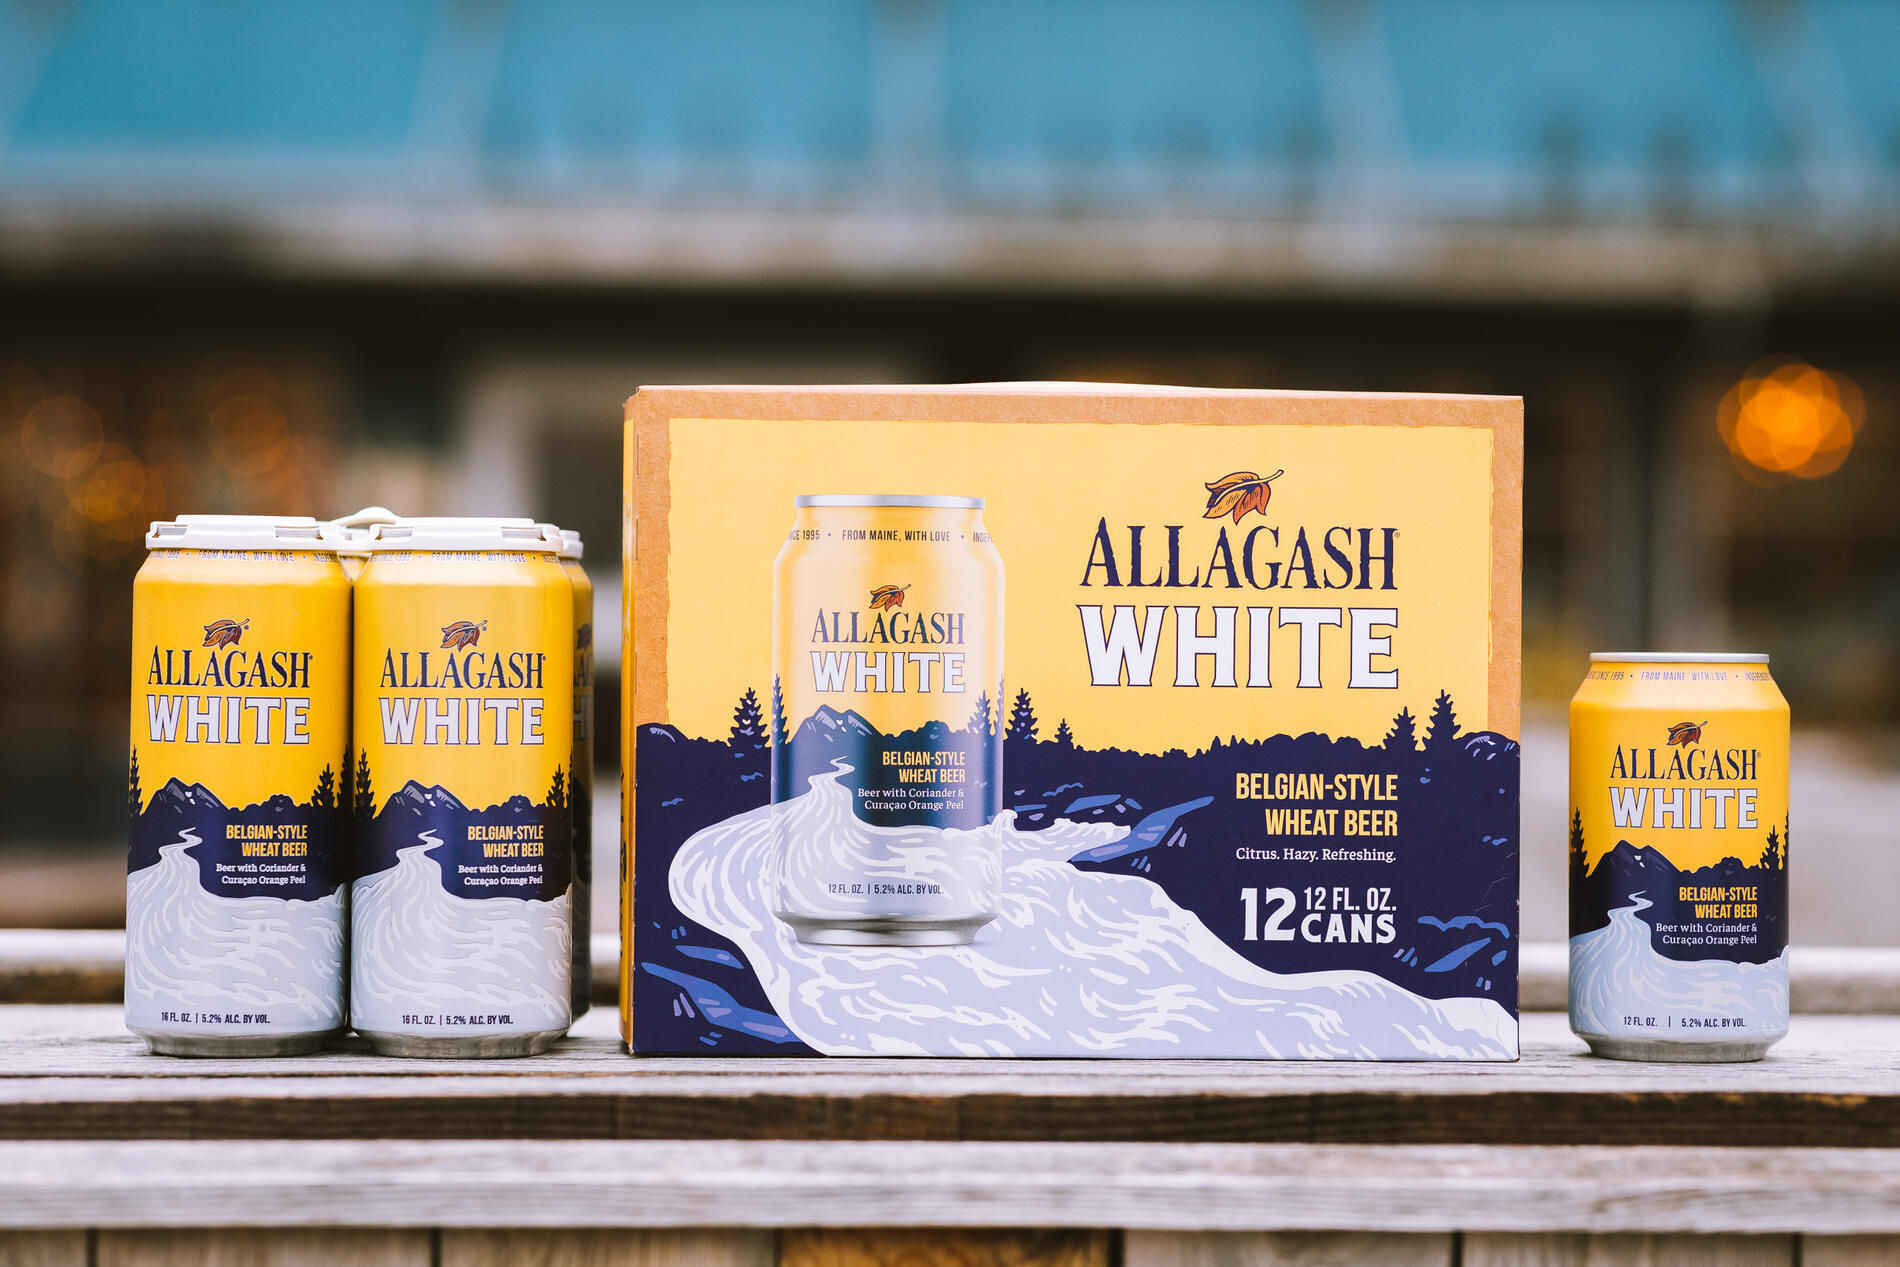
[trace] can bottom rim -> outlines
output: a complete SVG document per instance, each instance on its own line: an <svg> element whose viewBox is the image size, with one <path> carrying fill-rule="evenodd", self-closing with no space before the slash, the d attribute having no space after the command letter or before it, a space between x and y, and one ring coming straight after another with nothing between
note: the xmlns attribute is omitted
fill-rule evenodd
<svg viewBox="0 0 1900 1267"><path fill-rule="evenodd" d="M566 1028L524 1033L438 1036L358 1031L376 1054L396 1057L426 1059L515 1058L545 1053L568 1032Z"/></svg>
<svg viewBox="0 0 1900 1267"><path fill-rule="evenodd" d="M242 1058L292 1056L314 1054L343 1033L341 1029L290 1034L203 1035L133 1029L153 1054L189 1058Z"/></svg>
<svg viewBox="0 0 1900 1267"><path fill-rule="evenodd" d="M1659 1063L1745 1063L1759 1061L1783 1035L1758 1040L1719 1042L1681 1042L1585 1034L1580 1034L1595 1056L1620 1060Z"/></svg>

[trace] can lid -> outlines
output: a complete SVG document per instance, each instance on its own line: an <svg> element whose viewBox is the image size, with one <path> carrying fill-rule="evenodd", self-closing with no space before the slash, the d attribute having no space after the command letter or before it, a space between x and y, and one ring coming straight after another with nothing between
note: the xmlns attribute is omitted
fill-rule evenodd
<svg viewBox="0 0 1900 1267"><path fill-rule="evenodd" d="M144 542L148 549L227 550L269 550L335 553L341 543L342 531L331 524L306 516L181 515L171 521L152 521Z"/></svg>
<svg viewBox="0 0 1900 1267"><path fill-rule="evenodd" d="M801 495L794 498L794 507L921 508L968 509L984 509L986 500L982 498L927 495L877 495Z"/></svg>
<svg viewBox="0 0 1900 1267"><path fill-rule="evenodd" d="M343 543L338 546L338 554L353 557L366 557L368 553L367 545L372 525L399 522L404 518L382 506L369 506L349 515L329 521L343 531Z"/></svg>
<svg viewBox="0 0 1900 1267"><path fill-rule="evenodd" d="M1610 653L1590 653L1591 663L1618 663L1703 664L1755 663L1764 664L1769 663L1770 655L1763 653L1671 653L1614 652Z"/></svg>
<svg viewBox="0 0 1900 1267"><path fill-rule="evenodd" d="M548 528L527 518L439 517L418 517L371 525L365 547L369 552L412 551L480 552L497 551L519 551L554 554L559 548L558 529L551 536Z"/></svg>

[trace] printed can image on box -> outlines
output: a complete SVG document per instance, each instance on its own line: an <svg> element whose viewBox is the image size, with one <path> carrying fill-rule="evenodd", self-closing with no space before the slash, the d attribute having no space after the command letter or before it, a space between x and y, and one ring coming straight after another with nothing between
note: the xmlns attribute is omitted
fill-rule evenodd
<svg viewBox="0 0 1900 1267"><path fill-rule="evenodd" d="M1516 1058L1521 402L1505 398L1217 391L1049 384L952 388L642 388L628 403L625 736L622 1028L634 1053L1244 1057L1502 1060Z"/></svg>
<svg viewBox="0 0 1900 1267"><path fill-rule="evenodd" d="M1570 709L1570 1025L1598 1054L1629 1059L1704 1062L1757 1060L1787 1032L1789 1022L1788 889L1790 711L1761 654L1595 654Z"/></svg>
<svg viewBox="0 0 1900 1267"><path fill-rule="evenodd" d="M981 499L903 495L805 495L795 498L796 519L774 566L774 667L771 728L775 914L813 945L951 945L969 943L978 928L997 916L1000 860L992 829L1002 800L1003 578L1001 560L983 524Z"/></svg>

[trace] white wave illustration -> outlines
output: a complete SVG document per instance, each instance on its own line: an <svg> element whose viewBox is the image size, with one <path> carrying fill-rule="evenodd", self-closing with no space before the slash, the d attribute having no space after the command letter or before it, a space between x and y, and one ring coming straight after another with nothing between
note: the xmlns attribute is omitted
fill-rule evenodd
<svg viewBox="0 0 1900 1267"><path fill-rule="evenodd" d="M1584 1033L1657 1040L1712 1041L1721 1039L1776 1040L1787 1032L1789 1001L1788 953L1762 964L1716 960L1677 961L1655 952L1649 927L1637 914L1653 904L1639 893L1631 895L1632 905L1611 912L1608 926L1571 938L1569 991L1572 1028ZM1682 1019L1732 1018L1741 1022L1740 1027L1683 1030ZM1628 1026L1622 1018L1633 1013L1672 1018L1662 1029Z"/></svg>
<svg viewBox="0 0 1900 1267"><path fill-rule="evenodd" d="M1516 1020L1493 999L1428 1000L1364 971L1274 974L1244 959L1146 878L1078 870L1067 861L1075 853L1125 836L1127 827L1059 821L1043 832L1017 832L1007 810L993 827L1001 877L1001 915L979 931L973 946L833 949L802 944L773 911L773 808L767 805L696 832L681 848L670 871L670 894L681 913L738 944L778 1013L809 1046L828 1054L1049 1056L1062 1054L1177 1055L1190 1043L1198 1053L1225 1057L1508 1059L1516 1057ZM815 779L805 798L835 798L848 809L848 793L833 779Z"/></svg>
<svg viewBox="0 0 1900 1267"><path fill-rule="evenodd" d="M354 885L351 1001L352 1023L357 1029L385 1033L470 1035L552 1031L570 1025L571 890L548 901L501 896L470 899L446 891L440 866L427 852L443 843L433 831L423 831L418 845L399 849L397 866L357 880ZM403 1020L404 1016L504 1016L506 1023L422 1024Z"/></svg>
<svg viewBox="0 0 1900 1267"><path fill-rule="evenodd" d="M866 823L853 812L853 797L842 782L852 769L838 761L833 771L810 778L815 793L800 796L773 806L773 828L776 833L774 911L809 919L915 918L955 920L989 917L996 912L1001 873L999 844L994 826L971 829L938 829L925 826L882 826ZM878 883L893 886L894 892L871 892Z"/></svg>
<svg viewBox="0 0 1900 1267"><path fill-rule="evenodd" d="M335 1030L343 1024L344 889L309 900L266 896L232 897L208 893L201 884L199 863L186 851L202 839L187 828L175 843L161 847L159 862L128 875L125 995L127 1026L138 1031L196 1033L206 1029L202 1022L165 1020L164 1013L263 1014L262 1022L219 1021L215 1032L227 1034L296 1034Z"/></svg>

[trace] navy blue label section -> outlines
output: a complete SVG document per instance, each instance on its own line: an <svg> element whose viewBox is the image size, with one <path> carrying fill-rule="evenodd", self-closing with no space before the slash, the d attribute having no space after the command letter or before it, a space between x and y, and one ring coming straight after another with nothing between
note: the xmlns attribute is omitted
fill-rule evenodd
<svg viewBox="0 0 1900 1267"><path fill-rule="evenodd" d="M1158 885L1233 950L1274 973L1359 968L1429 998L1484 997L1517 1012L1519 745L1495 732L1457 732L1449 698L1429 735L1419 738L1408 714L1385 745L1311 734L1238 741L1216 738L1197 753L1083 748L1061 727L1054 738L1011 737L999 742L1001 802L1019 831L1038 831L1060 819L1125 825L1122 837L1070 858L1075 868L1132 875ZM770 774L823 772L844 753L861 754L871 746L852 713L821 713L792 732L791 750L745 725L729 741L691 738L669 724L637 727L632 942L634 981L632 1048L651 1053L783 1054L810 1050L778 1018L739 946L685 917L671 901L668 879L677 853L692 834L767 803ZM1390 809L1393 820L1360 819L1363 828L1394 826L1394 834L1275 834L1265 820L1266 809ZM1295 771L1333 787L1336 776L1361 776L1355 796L1271 801L1238 795L1239 777ZM1282 932L1285 937L1247 939L1243 891L1255 891L1257 932ZM1296 905L1285 913L1265 894L1275 888L1294 894ZM1389 802L1363 795L1372 786L1394 789Z"/></svg>
<svg viewBox="0 0 1900 1267"><path fill-rule="evenodd" d="M469 808L442 786L425 787L412 780L386 801L374 817L359 823L356 873L359 878L394 868L404 849L422 847L440 866L446 891L464 898L507 897L546 901L564 894L572 881L572 821L563 781L539 804L520 794L481 810Z"/></svg>
<svg viewBox="0 0 1900 1267"><path fill-rule="evenodd" d="M633 1008L631 1046L637 1052L744 1054L815 1054L777 1015L736 943L686 918L672 902L668 879L678 849L697 831L767 803L772 742L762 735L745 731L729 742L689 738L671 725L640 725L634 735L636 783L633 793L637 830L632 924Z"/></svg>
<svg viewBox="0 0 1900 1267"><path fill-rule="evenodd" d="M1762 963L1778 958L1786 947L1788 894L1785 834L1772 828L1762 834L1762 857L1752 866L1732 857L1697 870L1679 870L1659 849L1620 841L1590 868L1585 868L1583 843L1573 825L1570 853L1570 932L1573 937L1608 926L1613 911L1629 908L1650 928L1652 948L1661 956L1679 961L1716 960Z"/></svg>
<svg viewBox="0 0 1900 1267"><path fill-rule="evenodd" d="M1007 742L1005 800L1020 830L1038 830L1058 819L1126 825L1126 836L1071 858L1078 869L1137 874L1157 884L1238 953L1276 974L1360 968L1428 998L1489 997L1515 1012L1518 965L1517 906L1518 744L1499 734L1441 733L1419 744L1372 745L1314 734L1214 743L1202 751L1153 754L1037 740ZM1237 796L1240 778L1282 772L1307 775L1304 789L1324 794L1267 799ZM1268 811L1333 811L1334 819L1307 817L1299 835L1273 830ZM1390 787L1396 800L1372 799L1362 791ZM1346 834L1346 811L1360 810L1355 834ZM1251 908L1257 936L1245 936Z"/></svg>
<svg viewBox="0 0 1900 1267"><path fill-rule="evenodd" d="M160 788L131 820L129 832L128 873L156 864L164 847L180 844L199 866L200 883L207 893L234 898L264 896L309 900L332 894L348 875L345 820L332 791L320 789L310 802L299 804L286 794L240 808L227 807L202 784L186 784L175 778Z"/></svg>
<svg viewBox="0 0 1900 1267"><path fill-rule="evenodd" d="M974 829L991 822L1001 809L1002 742L982 721L960 730L936 721L895 735L885 735L855 711L838 712L824 706L794 730L789 743L775 745L772 785L774 803L808 793L811 779L843 767L850 770L841 783L852 792L854 812L864 822L886 826L928 825L941 828Z"/></svg>

